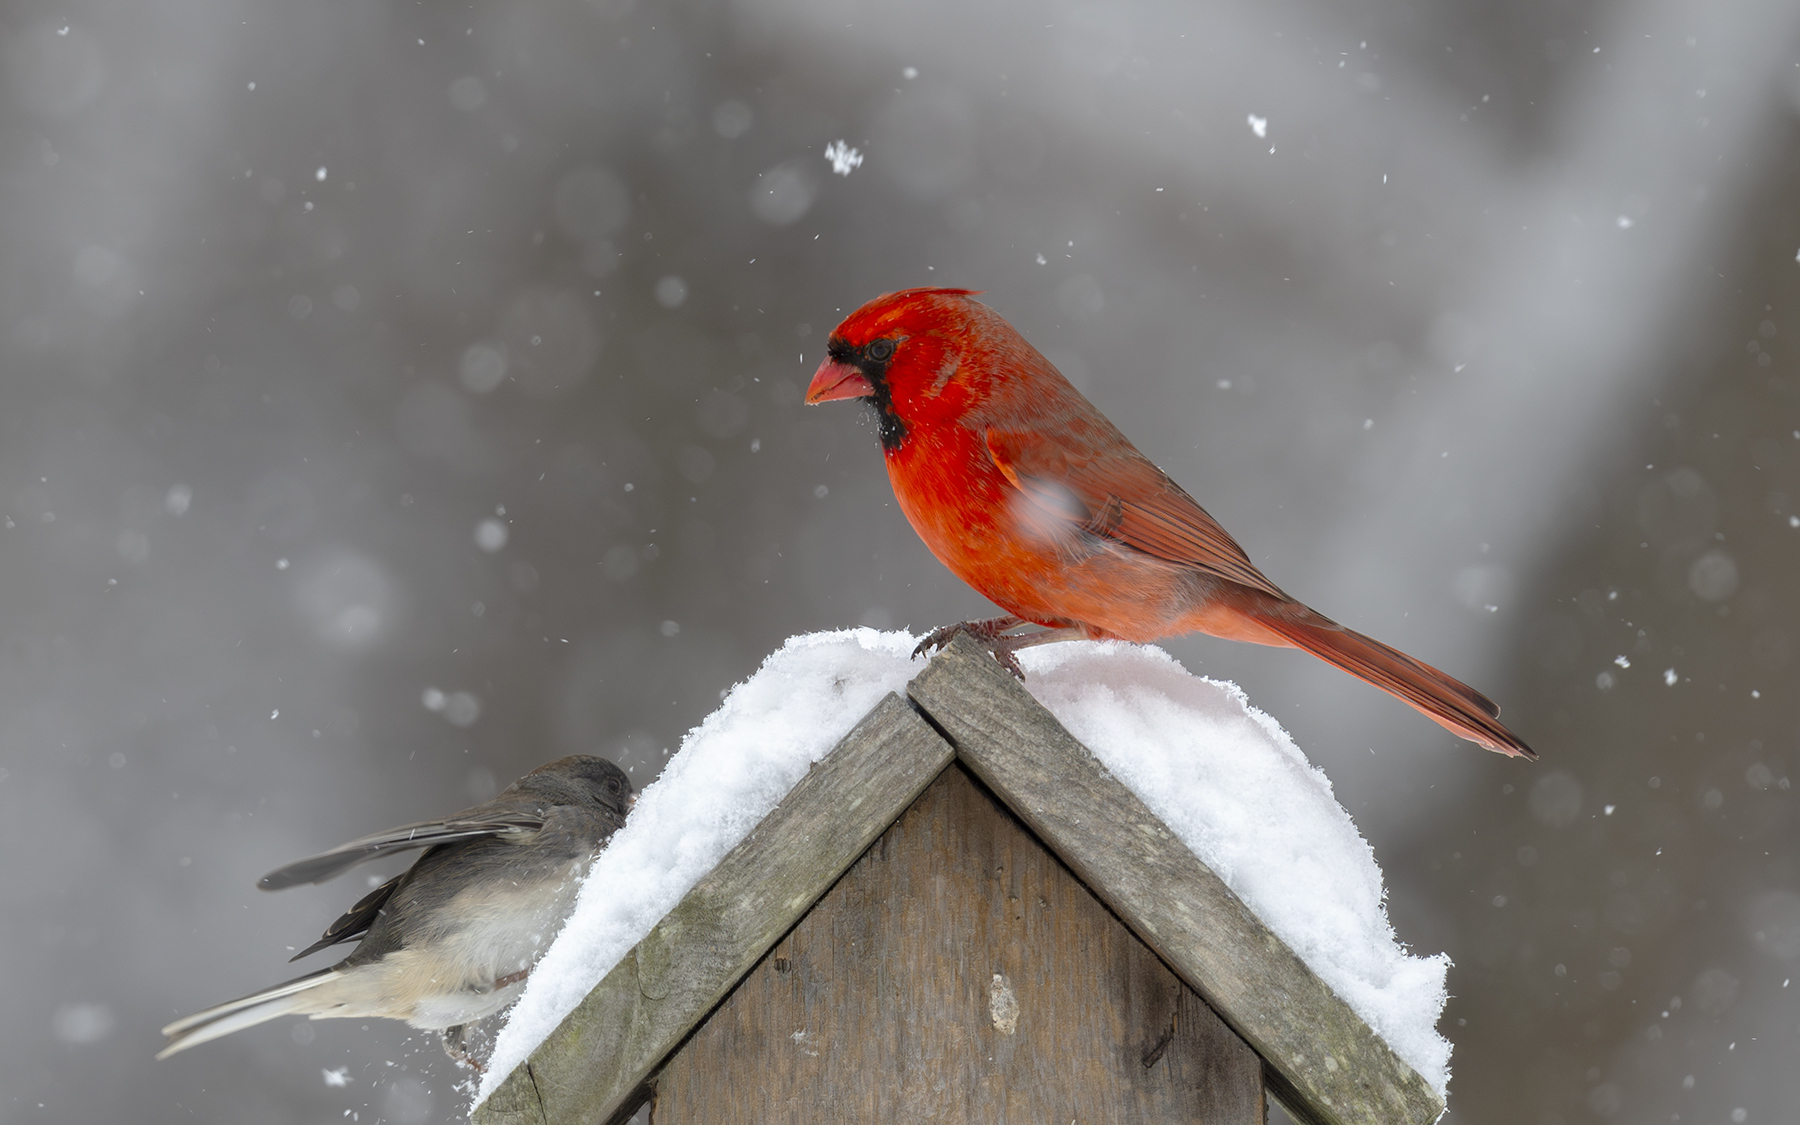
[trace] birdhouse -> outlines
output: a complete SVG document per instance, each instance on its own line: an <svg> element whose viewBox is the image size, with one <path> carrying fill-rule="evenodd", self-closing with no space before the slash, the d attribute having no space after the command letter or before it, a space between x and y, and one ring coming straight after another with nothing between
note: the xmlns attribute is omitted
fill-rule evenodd
<svg viewBox="0 0 1800 1125"><path fill-rule="evenodd" d="M597 985L559 1027L473 1111L477 1125L604 1125L625 1120L648 1101L654 1125L849 1121L1180 1122L1262 1125L1269 1096L1308 1125L1428 1125L1442 1113L1444 1101L1127 788L986 654L964 637L936 658L908 685L905 699L891 693Z"/></svg>

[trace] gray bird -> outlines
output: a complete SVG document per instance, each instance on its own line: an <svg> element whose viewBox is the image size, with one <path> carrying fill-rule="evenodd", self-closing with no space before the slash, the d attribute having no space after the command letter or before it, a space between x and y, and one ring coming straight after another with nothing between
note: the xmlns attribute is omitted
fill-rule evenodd
<svg viewBox="0 0 1800 1125"><path fill-rule="evenodd" d="M289 1013L322 1018L391 1018L441 1032L449 1055L479 1069L463 1043L466 1025L502 1010L522 993L527 975L572 908L582 879L601 846L619 829L636 797L627 776L608 759L577 754L539 767L485 803L435 821L406 825L356 840L273 871L257 883L263 891L324 882L363 862L408 849L428 849L409 869L375 888L291 960L361 937L359 945L338 964L189 1016L161 1029L169 1041L157 1059Z"/></svg>

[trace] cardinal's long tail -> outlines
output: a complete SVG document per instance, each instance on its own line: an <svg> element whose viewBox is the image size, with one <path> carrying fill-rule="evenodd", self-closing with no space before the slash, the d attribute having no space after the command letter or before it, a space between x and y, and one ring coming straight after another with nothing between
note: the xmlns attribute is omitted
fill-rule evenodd
<svg viewBox="0 0 1800 1125"><path fill-rule="evenodd" d="M174 1022L161 1030L170 1041L155 1057L161 1059L194 1046L290 1013L302 1013L316 1010L304 993L337 979L343 974L335 968L327 968L245 997L221 1004Z"/></svg>
<svg viewBox="0 0 1800 1125"><path fill-rule="evenodd" d="M1462 682L1391 647L1302 609L1303 614L1258 614L1257 622L1293 644L1399 698L1457 735L1499 753L1536 760L1537 754L1496 719L1499 707Z"/></svg>

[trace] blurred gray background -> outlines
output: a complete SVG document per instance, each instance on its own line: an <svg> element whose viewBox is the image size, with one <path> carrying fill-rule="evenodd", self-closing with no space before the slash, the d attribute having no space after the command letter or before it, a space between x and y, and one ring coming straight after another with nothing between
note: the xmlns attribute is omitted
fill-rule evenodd
<svg viewBox="0 0 1800 1125"><path fill-rule="evenodd" d="M390 1023L280 1021L155 1064L160 1024L288 975L285 959L363 891L361 879L269 896L251 885L268 868L364 832L471 804L535 764L573 751L614 754L646 783L684 732L790 633L859 624L922 629L988 610L925 553L892 505L873 432L859 407L802 408L799 395L839 316L882 290L936 283L977 287L1228 527L1274 580L1327 613L1479 684L1544 758L1533 766L1480 753L1380 693L1301 655L1185 638L1167 646L1197 672L1240 682L1328 773L1384 865L1401 938L1456 959L1444 1031L1455 1043L1452 1122L1788 1122L1800 1109L1800 883L1790 771L1800 770L1796 669L1800 559L1800 8L1773 0L1618 0L1052 3L566 0L519 3L15 0L0 10L0 945L0 1122L451 1122L467 1104L433 1037ZM866 160L840 177L823 153L842 139Z"/></svg>

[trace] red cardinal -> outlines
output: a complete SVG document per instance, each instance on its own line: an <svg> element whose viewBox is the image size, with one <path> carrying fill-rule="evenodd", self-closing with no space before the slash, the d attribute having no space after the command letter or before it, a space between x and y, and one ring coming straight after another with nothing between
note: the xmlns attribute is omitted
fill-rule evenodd
<svg viewBox="0 0 1800 1125"><path fill-rule="evenodd" d="M936 630L919 648L929 650L966 631L979 638L1017 675L1016 649L1076 637L1144 642L1193 631L1260 644L1301 648L1401 699L1459 736L1502 754L1535 759L1536 754L1497 720L1498 706L1450 676L1318 614L1273 585L1218 523L1146 457L1005 320L961 289L924 288L883 295L862 306L836 327L806 396L807 404L864 397L872 402L893 491L907 518L937 559L1010 615ZM1028 622L1046 630L1016 634Z"/></svg>

